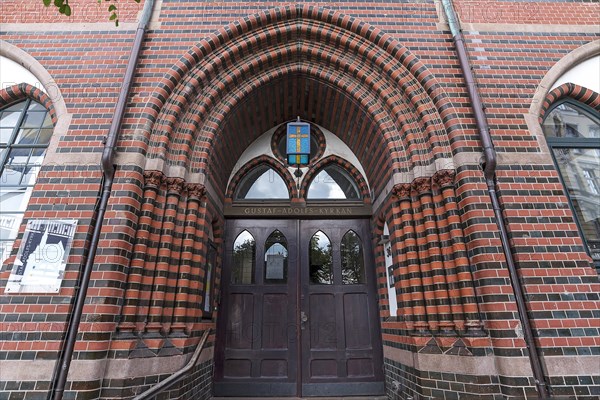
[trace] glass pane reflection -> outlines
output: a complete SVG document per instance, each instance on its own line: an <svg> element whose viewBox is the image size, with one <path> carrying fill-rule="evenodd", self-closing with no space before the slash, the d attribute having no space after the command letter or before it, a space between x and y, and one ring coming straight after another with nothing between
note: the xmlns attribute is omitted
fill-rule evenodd
<svg viewBox="0 0 600 400"><path fill-rule="evenodd" d="M333 284L333 272L332 268L333 264L332 248L330 240L322 231L317 231L310 240L309 258L310 268L310 284Z"/></svg>
<svg viewBox="0 0 600 400"><path fill-rule="evenodd" d="M1 113L0 120L0 128L9 128L12 130L16 125L21 114L21 111L5 111Z"/></svg>
<svg viewBox="0 0 600 400"><path fill-rule="evenodd" d="M568 138L600 138L600 126L584 112L577 108L571 106L567 103L563 103L555 107L546 117L542 126L545 137Z"/></svg>
<svg viewBox="0 0 600 400"><path fill-rule="evenodd" d="M600 155L598 149L566 148L552 148L555 158L578 219L585 238L594 259L600 259Z"/></svg>
<svg viewBox="0 0 600 400"><path fill-rule="evenodd" d="M236 198L239 199L289 199L289 193L285 182L278 173L268 166L264 165L256 167L244 177L238 188Z"/></svg>
<svg viewBox="0 0 600 400"><path fill-rule="evenodd" d="M252 284L254 281L255 259L256 247L254 237L247 231L243 231L236 239L233 246L233 265L231 279L232 284Z"/></svg>
<svg viewBox="0 0 600 400"><path fill-rule="evenodd" d="M341 255L342 277L342 284L361 284L365 283L365 277L362 244L359 236L354 231L350 230L343 236L341 243Z"/></svg>
<svg viewBox="0 0 600 400"><path fill-rule="evenodd" d="M328 165L316 175L310 184L307 195L307 199L341 199L356 200L361 198L357 185L353 178L343 169L335 165Z"/></svg>
<svg viewBox="0 0 600 400"><path fill-rule="evenodd" d="M10 106L0 111L0 157L2 165L0 165L0 261L4 261L11 251L13 242L17 235L26 208L38 173L49 141L53 130L51 117L42 105L31 100L26 100ZM44 136L40 139L40 128L42 128Z"/></svg>
<svg viewBox="0 0 600 400"><path fill-rule="evenodd" d="M288 257L287 242L286 238L279 230L275 230L268 238L265 243L265 255L264 259L265 263L264 272L264 282L278 284L287 282Z"/></svg>

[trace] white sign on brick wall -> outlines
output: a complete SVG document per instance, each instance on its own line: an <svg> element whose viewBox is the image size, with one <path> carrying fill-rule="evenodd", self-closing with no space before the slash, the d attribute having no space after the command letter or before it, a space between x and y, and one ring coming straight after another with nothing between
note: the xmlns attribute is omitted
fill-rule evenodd
<svg viewBox="0 0 600 400"><path fill-rule="evenodd" d="M67 261L77 224L77 220L29 220L5 289L5 294L24 293L58 293L62 282Z"/></svg>

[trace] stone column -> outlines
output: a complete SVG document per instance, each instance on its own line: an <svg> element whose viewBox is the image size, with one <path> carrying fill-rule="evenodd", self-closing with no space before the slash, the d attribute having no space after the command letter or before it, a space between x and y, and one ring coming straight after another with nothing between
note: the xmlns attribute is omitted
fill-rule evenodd
<svg viewBox="0 0 600 400"><path fill-rule="evenodd" d="M415 328L416 317L414 314L412 306L413 301L410 282L411 276L409 273L409 259L408 254L410 241L407 237L413 230L406 225L411 225L410 204L411 200L410 196L411 190L410 184L398 184L393 187L392 192L397 199L393 206L393 215L400 215L401 219L396 224L395 219L392 223L397 226L401 234L392 236L392 230L390 230L390 241L392 252L392 257L393 265L398 265L398 274L399 278L395 285L395 287L400 289L400 301L398 305L399 314L404 318L407 331L412 332Z"/></svg>
<svg viewBox="0 0 600 400"><path fill-rule="evenodd" d="M121 312L121 321L118 327L119 332L125 335L131 334L135 331L140 331L144 327L136 325L137 318L140 306L140 296L141 286L144 274L144 266L146 261L148 244L150 237L151 224L153 219L157 195L164 177L160 171L146 171L144 174L144 191L141 208L140 216L138 222L133 250L128 273L128 277L124 302Z"/></svg>
<svg viewBox="0 0 600 400"><path fill-rule="evenodd" d="M407 271L407 276L411 301L412 313L412 333L418 335L430 335L429 328L426 305L423 288L422 273L419 262L419 258L416 229L417 221L417 217L414 213L413 204L410 195L406 193L411 191L410 184L406 184L400 191L402 198L400 202L403 237L404 237Z"/></svg>
<svg viewBox="0 0 600 400"><path fill-rule="evenodd" d="M166 178L167 190L164 217L159 241L156 243L159 247L154 280L152 288L152 295L148 315L148 323L145 329L150 333L157 334L160 330L164 335L165 331L163 324L164 303L166 291L168 288L168 278L171 252L179 199L183 188L183 179L179 178Z"/></svg>
<svg viewBox="0 0 600 400"><path fill-rule="evenodd" d="M187 184L187 190L188 194L187 199L187 209L183 237L177 295L175 299L175 304L173 329L185 329L188 334L192 320L191 315L191 310L199 307L200 298L199 293L199 287L200 283L195 280L191 280L190 277L198 277L200 269L199 260L194 256L197 245L197 236L199 211L201 200L205 193L205 189L203 185L197 184Z"/></svg>
<svg viewBox="0 0 600 400"><path fill-rule="evenodd" d="M467 254L463 229L459 214L454 185L455 174L454 171L439 171L434 178L441 191L452 249L453 261L455 266L457 283L460 295L465 322L466 335L473 336L481 336L485 334L479 312L470 264ZM464 318L460 315L455 315L456 319Z"/></svg>

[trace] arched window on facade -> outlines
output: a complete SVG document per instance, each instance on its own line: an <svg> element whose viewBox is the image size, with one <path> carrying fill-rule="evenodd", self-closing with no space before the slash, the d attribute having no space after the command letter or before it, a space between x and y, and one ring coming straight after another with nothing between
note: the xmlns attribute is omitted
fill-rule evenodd
<svg viewBox="0 0 600 400"><path fill-rule="evenodd" d="M53 125L48 111L41 104L29 99L4 107L0 112L0 262L4 261L9 256L35 183L37 175L46 152L53 130Z"/></svg>
<svg viewBox="0 0 600 400"><path fill-rule="evenodd" d="M598 266L600 262L600 122L597 112L581 103L571 100L564 100L552 106L546 114L542 126L543 131L560 175L588 252Z"/></svg>

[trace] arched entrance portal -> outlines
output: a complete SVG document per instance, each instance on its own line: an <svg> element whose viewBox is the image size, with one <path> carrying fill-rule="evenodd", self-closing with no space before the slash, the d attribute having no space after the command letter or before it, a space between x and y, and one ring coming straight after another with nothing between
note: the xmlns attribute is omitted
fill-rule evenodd
<svg viewBox="0 0 600 400"><path fill-rule="evenodd" d="M282 152L282 129L271 130L257 140L240 158L239 168L229 181L226 230L221 284L222 296L217 331L214 393L220 396L293 396L372 395L383 394L382 348L378 317L376 278L371 247L369 189L361 172L363 168L347 146L332 134L312 127L313 149L309 166L301 169L302 177L286 164ZM343 159L337 154L346 154L349 159Z"/></svg>
<svg viewBox="0 0 600 400"><path fill-rule="evenodd" d="M436 207L431 190L434 174L446 171L446 178L455 176L450 141L463 134L449 98L430 71L408 49L383 32L349 16L306 4L268 10L228 25L190 49L159 83L144 117L148 121L137 133L139 149L146 157L144 207L155 210L153 202L166 204L164 213L170 218L194 221L194 227L184 226L182 237L192 253L207 248L207 226L213 226L225 267L217 286L222 287L215 378L217 395L238 384L231 394L247 395L252 383L256 394L274 394L272 382L283 382L277 390L286 395L340 393L373 393L381 388L381 347L371 293L373 281L370 221L373 214L398 212L392 199L398 200L402 219L395 229L402 228L410 254L406 274L412 277L401 306L411 315L406 329L424 336L431 331L450 331L455 327L446 291L421 288L420 264L430 281L433 269L441 276L437 235L417 236L433 227L433 213L454 214L454 195L451 177L440 183L449 207ZM316 139L314 160L299 182L279 158L277 132L262 134L298 117L329 132L331 141ZM313 350L302 332L302 311L314 326L319 318L335 325L336 345ZM310 284L311 274L323 271L310 263L311 239L320 231L315 246L326 238L331 247L330 283ZM342 244L353 240L363 246L354 258L356 264L362 262L365 282L344 283ZM293 326L290 333L266 336L259 332L274 314ZM310 187L323 173L338 185L333 192L345 197L329 200L322 194L328 190ZM194 317L194 313L154 307L157 321L161 313L180 325ZM122 326L135 330L134 306L125 309ZM281 255L267 253L276 244L287 249L287 263L282 267ZM288 346L268 354L254 346ZM244 267L235 270L237 249L254 248L237 257ZM345 146L342 151L328 151L328 146L336 140ZM465 327L464 316L462 312L456 313L457 327ZM167 225L157 242L169 235L173 225ZM263 151L244 153L256 142ZM258 195L265 186L269 189L268 199ZM462 258L452 267L467 268ZM472 292L467 297L468 307L474 304ZM153 176L161 177L157 191ZM354 316L345 312L364 308ZM414 250L417 238L421 247L418 253ZM310 308L313 297L317 315ZM228 358L227 351L241 351ZM147 325L158 330L159 322ZM188 309L196 307L190 299Z"/></svg>

